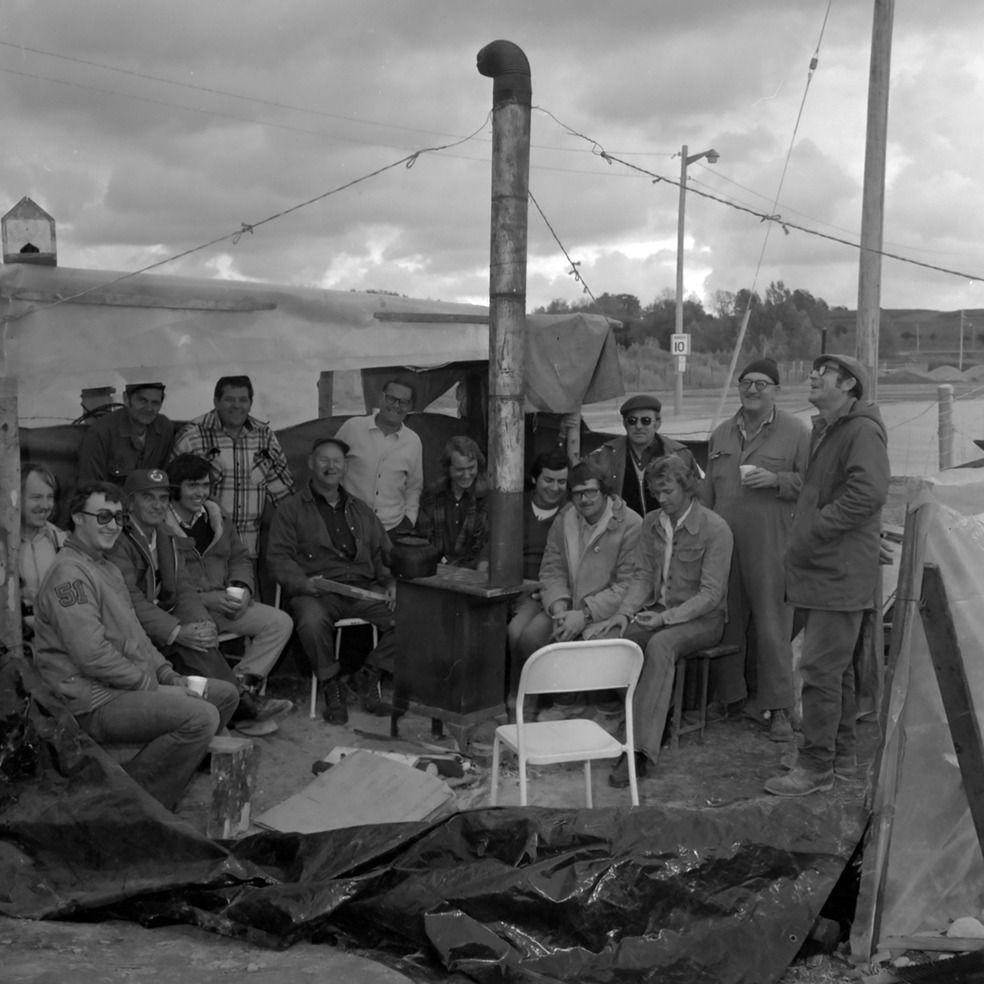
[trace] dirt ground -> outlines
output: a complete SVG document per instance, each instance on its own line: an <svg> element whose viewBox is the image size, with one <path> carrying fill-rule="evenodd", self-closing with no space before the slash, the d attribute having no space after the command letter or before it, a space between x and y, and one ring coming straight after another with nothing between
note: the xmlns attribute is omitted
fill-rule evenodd
<svg viewBox="0 0 984 984"><path fill-rule="evenodd" d="M214 984L248 975L249 981L285 984L320 979L387 984L408 979L402 973L375 961L371 953L348 953L334 947L300 944L280 954L185 926L148 930L123 922L88 924L0 919L0 979L7 984L107 984L181 981L185 984ZM665 745L658 765L640 784L641 805L716 807L764 795L761 783L775 772L784 746L769 742L763 726L741 715L710 725L703 744L693 736L684 737L676 754ZM388 740L389 717L374 717L351 707L348 727L336 727L308 717L308 681L287 675L272 679L269 692L295 700L295 710L280 721L277 733L256 740L261 748L258 780L252 803L253 817L301 789L313 778L312 765L338 744L408 750ZM584 779L581 765L530 769L530 803L539 806L571 807L584 805ZM495 722L487 722L473 732L474 770L456 785L457 805L460 810L488 806L488 761ZM861 977L841 949L839 953L806 957L793 963L782 984L832 984ZM205 772L193 780L177 814L200 830L205 830L212 782ZM600 762L594 771L594 806L623 806L629 803L628 789L611 789L606 780L609 765ZM400 737L433 745L430 720L409 714L401 720ZM863 800L869 788L866 767L854 781L838 780L831 794L847 802ZM863 721L859 727L859 752L863 767L871 762L877 743L877 727ZM500 804L519 804L516 768L507 763L500 788ZM446 738L436 744L453 750L453 740ZM465 983L461 974L438 979ZM380 734L380 741L355 733Z"/></svg>

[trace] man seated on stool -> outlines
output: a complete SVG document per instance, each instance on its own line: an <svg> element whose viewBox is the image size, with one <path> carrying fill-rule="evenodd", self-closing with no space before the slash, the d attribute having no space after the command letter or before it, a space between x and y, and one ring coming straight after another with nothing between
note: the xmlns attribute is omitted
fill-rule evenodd
<svg viewBox="0 0 984 984"><path fill-rule="evenodd" d="M293 620L285 611L254 601L254 572L248 552L229 516L210 498L210 466L207 460L191 453L173 458L168 469L172 497L165 525L175 537L175 543L184 553L183 569L200 594L200 599L220 632L232 632L246 638L246 648L234 671L240 685L262 709L254 720L237 722L237 730L251 736L267 735L278 729L273 717L291 710L291 701L284 699L261 699L260 694L293 630Z"/></svg>
<svg viewBox="0 0 984 984"><path fill-rule="evenodd" d="M637 643L645 653L644 667L632 699L637 777L646 775L647 761L657 762L671 699L677 657L719 643L725 625L728 581L734 540L726 521L696 501L697 482L688 463L674 454L651 461L646 470L648 490L660 506L644 518L639 539L636 571L616 614L597 627L606 633L615 628L620 635ZM628 764L623 755L609 775L610 786L629 786Z"/></svg>
<svg viewBox="0 0 984 984"><path fill-rule="evenodd" d="M178 674L154 646L140 625L120 570L105 558L120 534L124 514L117 488L107 483L94 482L81 485L70 504L74 530L43 580L36 602L36 664L42 676L64 700L83 730L100 744L144 744L142 750L123 767L131 777L168 809L174 808L215 734L227 724L238 703L236 687L222 680L208 679L203 697L189 687L188 677Z"/></svg>
<svg viewBox="0 0 984 984"><path fill-rule="evenodd" d="M315 440L308 461L310 481L280 505L273 519L266 556L271 574L283 588L303 648L324 695L323 717L330 724L347 724L348 713L332 636L337 619L356 617L378 626L379 643L366 659L366 667L356 675L355 688L360 694L363 706L369 713L386 714L379 690L380 670L393 670L395 582L382 558L390 543L383 526L367 504L345 492L341 482L345 474L348 445L333 436ZM333 591L319 580L325 579L386 594L384 600L361 599Z"/></svg>
<svg viewBox="0 0 984 984"><path fill-rule="evenodd" d="M572 502L563 507L550 528L539 573L541 585L541 608L520 635L517 644L518 661L513 665L516 672L534 652L549 642L594 638L604 634L612 616L619 609L635 570L636 548L642 523L641 517L611 492L605 476L592 461L582 461L569 470L569 481ZM540 720L575 716L584 710L576 698L573 703L555 702L555 706L541 713Z"/></svg>
<svg viewBox="0 0 984 984"><path fill-rule="evenodd" d="M240 700L235 717L236 721L264 719L272 715L263 698L249 692L235 676L217 647L218 628L202 602L200 594L188 575L184 556L177 546L175 537L165 526L170 498L170 479L161 469L133 471L124 482L123 499L128 511L128 523L107 556L121 570L139 620L150 639L179 672L223 679L239 688Z"/></svg>

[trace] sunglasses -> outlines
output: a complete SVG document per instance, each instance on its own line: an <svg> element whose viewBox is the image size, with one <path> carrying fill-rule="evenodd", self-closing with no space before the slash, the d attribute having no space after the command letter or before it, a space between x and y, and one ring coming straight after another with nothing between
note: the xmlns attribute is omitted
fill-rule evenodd
<svg viewBox="0 0 984 984"><path fill-rule="evenodd" d="M113 522L122 527L125 516L125 512L121 510L117 510L101 509L96 512L92 512L84 510L80 511L85 515L91 516L95 518L99 526L106 526Z"/></svg>
<svg viewBox="0 0 984 984"><path fill-rule="evenodd" d="M628 426L635 426L638 424L644 426L648 426L652 424L655 418L651 416L627 416L623 419Z"/></svg>
<svg viewBox="0 0 984 984"><path fill-rule="evenodd" d="M813 370L816 375L820 377L824 376L827 372L840 373L840 367L831 363L826 363Z"/></svg>
<svg viewBox="0 0 984 984"><path fill-rule="evenodd" d="M738 382L738 389L743 392L747 392L753 388L758 392L762 392L767 386L774 385L770 381L762 380L751 380L743 379Z"/></svg>

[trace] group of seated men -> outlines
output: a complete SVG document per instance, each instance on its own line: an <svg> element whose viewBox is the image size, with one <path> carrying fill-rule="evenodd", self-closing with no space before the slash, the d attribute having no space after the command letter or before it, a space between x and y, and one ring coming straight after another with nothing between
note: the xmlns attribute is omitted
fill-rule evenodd
<svg viewBox="0 0 984 984"><path fill-rule="evenodd" d="M317 438L307 460L309 480L298 490L271 426L250 415L254 387L247 376L220 378L211 410L178 430L161 414L163 383L128 385L123 408L92 423L80 450L80 485L69 506L75 531L67 538L48 521L54 501L54 479L40 467L25 467L22 536L23 598L35 623L37 663L90 731L101 740L146 743L131 772L152 789L159 788L161 756L204 754L205 719L222 728L239 711L241 729L261 734L290 703L262 699L263 684L294 628L322 693L322 714L330 724L346 723L348 697L355 695L370 712L383 713L379 677L393 666L395 585L387 565L390 538L411 530L433 542L442 561L484 571L488 565L488 486L481 449L468 437L455 437L443 448L441 481L424 490L421 441L404 422L416 399L412 384L397 378L385 383L377 412L345 422L335 435ZM660 401L637 395L620 407L626 432L572 467L559 449L537 457L524 509L524 576L540 584L515 604L508 630L512 693L526 659L546 642L620 634L638 642L647 656L634 703L638 773L656 759L664 729L677 656L719 642L725 627L734 541L729 523L697 500L703 476L687 448L658 434ZM378 628L378 645L345 684L333 640L336 621L355 616ZM286 613L256 600L256 572L260 519L267 500L275 504L265 562L284 594ZM163 689L189 717L132 715L122 693ZM246 650L234 673L216 648L217 634L227 630L247 638ZM746 367L748 402L763 394L756 377L779 375L768 360ZM748 483L793 499L774 472L758 467ZM628 784L628 766L623 759L608 778L614 786ZM187 680L197 676L209 678L204 701ZM173 802L172 778L161 801Z"/></svg>

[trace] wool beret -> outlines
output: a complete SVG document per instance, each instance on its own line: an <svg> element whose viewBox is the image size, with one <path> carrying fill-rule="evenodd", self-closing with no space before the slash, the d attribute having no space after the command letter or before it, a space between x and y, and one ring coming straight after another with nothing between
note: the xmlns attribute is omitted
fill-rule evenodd
<svg viewBox="0 0 984 984"><path fill-rule="evenodd" d="M642 394L630 398L623 403L619 410L620 414L624 416L635 411L647 409L653 410L657 414L661 413L662 404L660 400L653 396Z"/></svg>
<svg viewBox="0 0 984 984"><path fill-rule="evenodd" d="M780 384L780 378L779 371L776 361L768 357L754 361L746 366L739 375L739 380L751 373L756 372L768 376L776 385Z"/></svg>

